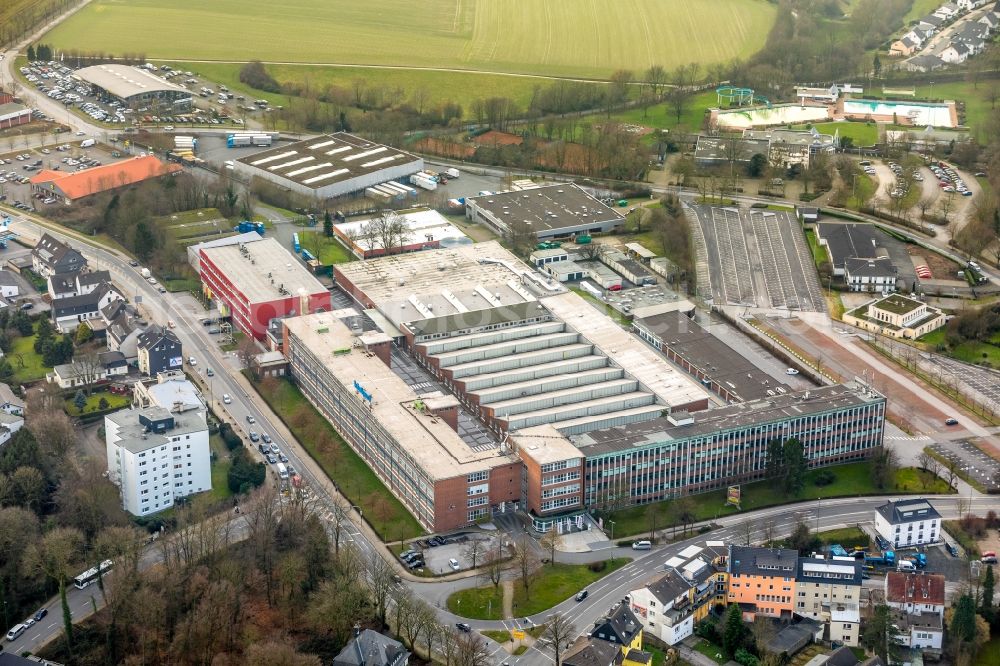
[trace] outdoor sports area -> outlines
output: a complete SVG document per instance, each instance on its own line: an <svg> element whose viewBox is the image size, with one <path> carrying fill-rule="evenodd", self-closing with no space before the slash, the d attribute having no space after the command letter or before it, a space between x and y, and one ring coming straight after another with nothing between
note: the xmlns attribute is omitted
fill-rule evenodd
<svg viewBox="0 0 1000 666"><path fill-rule="evenodd" d="M170 60L246 61L256 59L266 62L373 65L418 68L423 67L603 79L619 68L641 72L654 64L669 69L692 61L706 65L752 54L763 47L777 8L764 0L594 0L584 3L573 0L439 0L413 3L396 0L288 0L278 8L265 0L201 2L197 0L129 0L95 0L42 39L59 49L106 53L144 53L148 58Z"/></svg>

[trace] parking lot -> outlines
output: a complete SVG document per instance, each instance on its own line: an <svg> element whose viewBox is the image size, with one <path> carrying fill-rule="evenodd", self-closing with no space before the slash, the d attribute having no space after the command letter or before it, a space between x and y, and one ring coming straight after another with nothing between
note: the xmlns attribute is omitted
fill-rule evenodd
<svg viewBox="0 0 1000 666"><path fill-rule="evenodd" d="M996 487L994 477L1000 470L1000 463L989 456L971 442L967 441L958 441L945 444L937 443L930 445L931 449L946 459L957 463L958 469L967 476L977 481L987 488ZM946 477L947 472L943 472Z"/></svg>
<svg viewBox="0 0 1000 666"><path fill-rule="evenodd" d="M158 125L169 131L184 125L244 125L243 118L266 114L272 111L266 100L249 100L228 90L224 85L218 86L193 72L176 70L167 65L157 67L150 64L144 68L165 80L189 89L195 98L200 97L201 101L190 110L170 115L156 115L156 110L144 107L130 108L117 100L103 98L87 83L74 74L74 70L62 62L32 62L18 70L29 84L50 98L68 107L75 107L78 112L94 121L106 124L112 128L122 128L140 125ZM37 113L36 119L48 119L45 114Z"/></svg>
<svg viewBox="0 0 1000 666"><path fill-rule="evenodd" d="M423 569L435 574L446 574L471 568L470 545L473 541L479 541L477 558L482 558L484 553L498 547L498 539L503 538L498 533L463 532L414 541L409 544L409 549L414 551L420 556L408 563L403 564L416 571ZM458 563L457 568L451 564L452 559Z"/></svg>
<svg viewBox="0 0 1000 666"><path fill-rule="evenodd" d="M825 312L825 303L809 250L792 213L757 209L743 210L727 207L694 206L701 231L699 258L706 263L712 290L712 297L716 303L752 307Z"/></svg>

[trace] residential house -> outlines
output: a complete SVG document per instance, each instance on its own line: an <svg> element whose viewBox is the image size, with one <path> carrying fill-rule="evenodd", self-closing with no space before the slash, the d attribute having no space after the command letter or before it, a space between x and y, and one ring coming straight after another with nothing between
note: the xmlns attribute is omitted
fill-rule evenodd
<svg viewBox="0 0 1000 666"><path fill-rule="evenodd" d="M87 263L81 253L46 233L45 232L32 251L32 271L44 278L54 274L60 275L78 273L86 267Z"/></svg>
<svg viewBox="0 0 1000 666"><path fill-rule="evenodd" d="M112 378L127 375L128 369L124 356L121 352L102 352L91 358L77 358L71 363L56 365L51 373L47 373L47 382L54 383L63 389L83 388L105 382Z"/></svg>
<svg viewBox="0 0 1000 666"><path fill-rule="evenodd" d="M4 298L13 299L18 297L20 290L20 284L16 276L10 271L0 270L0 295Z"/></svg>
<svg viewBox="0 0 1000 666"><path fill-rule="evenodd" d="M728 561L729 584L728 603L736 603L740 605L745 620L752 621L757 613L772 618L789 618L794 610L795 602L794 589L798 563L798 554L795 550L734 546L730 546Z"/></svg>
<svg viewBox="0 0 1000 666"><path fill-rule="evenodd" d="M611 643L620 646L623 657L628 657L630 650L642 650L643 625L626 603L619 603L611 608L608 614L597 621L590 633L591 638Z"/></svg>
<svg viewBox="0 0 1000 666"><path fill-rule="evenodd" d="M707 615L713 603L725 604L727 575L725 563L728 552L720 542L709 542L708 548L692 545L667 561L665 574L641 588L630 591L629 596L631 610L642 623L645 632L669 645L674 645L692 634L696 624Z"/></svg>
<svg viewBox="0 0 1000 666"><path fill-rule="evenodd" d="M561 657L562 666L624 666L624 658L620 647L614 644L581 636Z"/></svg>
<svg viewBox="0 0 1000 666"><path fill-rule="evenodd" d="M102 318L107 321L106 336L107 347L109 351L121 351L129 364L137 365L138 359L137 341L139 337L146 329L146 322L136 314L132 312L124 301L115 301L102 310Z"/></svg>
<svg viewBox="0 0 1000 666"><path fill-rule="evenodd" d="M355 631L355 635L333 660L333 666L407 666L411 653L405 649L401 643L371 629L366 629L362 631Z"/></svg>
<svg viewBox="0 0 1000 666"><path fill-rule="evenodd" d="M825 623L825 639L850 646L858 646L860 637L860 604L862 589L862 563L852 557L829 559L810 557L801 557L798 563L795 588L795 613Z"/></svg>
<svg viewBox="0 0 1000 666"><path fill-rule="evenodd" d="M888 51L888 55L893 56L909 56L916 52L919 48L919 43L908 33L899 39L892 42Z"/></svg>
<svg viewBox="0 0 1000 666"><path fill-rule="evenodd" d="M985 5L988 0L956 0L955 3L961 11L967 12L976 9Z"/></svg>
<svg viewBox="0 0 1000 666"><path fill-rule="evenodd" d="M0 411L0 446L9 441L13 436L24 424L24 420L23 416L15 415L5 412Z"/></svg>
<svg viewBox="0 0 1000 666"><path fill-rule="evenodd" d="M892 622L898 630L898 639L902 645L921 652L940 655L943 644L943 618L935 614L909 614L899 611L892 611Z"/></svg>
<svg viewBox="0 0 1000 666"><path fill-rule="evenodd" d="M145 329L138 337L136 341L136 350L138 367L140 372L149 376L155 376L160 373L183 368L183 353L181 343L175 334L170 329L157 325L152 325Z"/></svg>
<svg viewBox="0 0 1000 666"><path fill-rule="evenodd" d="M51 316L56 329L63 333L72 332L82 322L90 322L92 329L104 331L105 325L101 317L102 311L107 305L115 300L124 300L124 296L110 283L103 282L95 288L85 293L55 300L51 303ZM91 321L101 319L100 323Z"/></svg>
<svg viewBox="0 0 1000 666"><path fill-rule="evenodd" d="M916 22L916 27L918 27L925 31L929 31L932 34L937 33L944 24L944 20L934 14L930 14L923 17Z"/></svg>
<svg viewBox="0 0 1000 666"><path fill-rule="evenodd" d="M879 257L869 259L853 257L846 259L844 273L846 283L852 292L877 292L884 293L896 291L898 278L894 264L889 257Z"/></svg>
<svg viewBox="0 0 1000 666"><path fill-rule="evenodd" d="M931 614L943 617L945 608L945 586L946 580L944 574L930 574L923 572L910 572L888 571L884 583L885 603L891 608L910 614Z"/></svg>
<svg viewBox="0 0 1000 666"><path fill-rule="evenodd" d="M954 19L961 13L958 4L952 2L948 2L938 7L932 14L947 22Z"/></svg>
<svg viewBox="0 0 1000 666"><path fill-rule="evenodd" d="M909 71L922 72L934 71L942 68L946 65L939 56L928 54L921 54L910 59L902 63L901 67Z"/></svg>
<svg viewBox="0 0 1000 666"><path fill-rule="evenodd" d="M986 26L990 32L996 31L999 26L1000 28L1000 17L994 12L991 11L986 13L978 19L978 22Z"/></svg>
<svg viewBox="0 0 1000 666"><path fill-rule="evenodd" d="M958 64L964 62L970 56L970 50L968 46L961 42L952 41L940 54L940 58L943 62L951 64Z"/></svg>
<svg viewBox="0 0 1000 666"><path fill-rule="evenodd" d="M252 364L254 374L259 378L268 377L284 377L288 371L288 359L279 351L268 351L257 354L254 358Z"/></svg>
<svg viewBox="0 0 1000 666"><path fill-rule="evenodd" d="M875 529L878 534L896 548L916 546L935 543L941 539L941 516L927 500L921 498L886 502L875 510Z"/></svg>
<svg viewBox="0 0 1000 666"><path fill-rule="evenodd" d="M111 283L110 273L106 270L88 272L79 272L71 274L59 274L51 275L47 278L48 292L53 300L88 294L96 290L103 283Z"/></svg>
<svg viewBox="0 0 1000 666"><path fill-rule="evenodd" d="M25 409L25 401L16 396L8 384L0 383L0 410L9 414L19 416L23 416Z"/></svg>
<svg viewBox="0 0 1000 666"><path fill-rule="evenodd" d="M105 351L97 354L99 363L106 370L106 378L110 379L116 377L124 376L128 374L128 363L123 353L119 351Z"/></svg>

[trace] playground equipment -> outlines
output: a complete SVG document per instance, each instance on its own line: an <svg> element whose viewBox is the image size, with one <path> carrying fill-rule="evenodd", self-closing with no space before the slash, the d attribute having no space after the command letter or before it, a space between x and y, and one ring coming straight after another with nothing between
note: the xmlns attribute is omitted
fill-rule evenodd
<svg viewBox="0 0 1000 666"><path fill-rule="evenodd" d="M717 106L736 106L753 105L754 103L765 104L769 109L772 106L770 101L766 98L760 95L755 95L753 89L737 87L729 85L724 85L716 88L717 100Z"/></svg>

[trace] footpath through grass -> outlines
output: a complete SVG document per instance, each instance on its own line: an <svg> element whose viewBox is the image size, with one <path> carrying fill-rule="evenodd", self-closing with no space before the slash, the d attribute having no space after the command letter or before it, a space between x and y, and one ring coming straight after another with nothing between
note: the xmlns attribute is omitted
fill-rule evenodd
<svg viewBox="0 0 1000 666"><path fill-rule="evenodd" d="M254 383L260 395L282 420L303 447L353 505L361 507L365 519L385 541L393 541L414 538L426 532L411 514L385 486L365 463L341 437L327 420L305 398L298 388L288 380L274 380Z"/></svg>
<svg viewBox="0 0 1000 666"><path fill-rule="evenodd" d="M944 481L928 473L911 468L903 468L897 471L894 482L884 489L877 489L871 479L869 463L865 461L807 471L804 488L797 496L788 496L770 479L742 485L742 511L749 511L793 502L842 497L887 494L944 494L952 492ZM626 539L631 536L648 536L650 527L649 508L653 504L626 508L604 517L615 522L616 539ZM693 496L695 523L739 513L736 507L726 505L726 489ZM672 525L669 521L671 500L659 504L660 510L656 526L659 531ZM827 485L816 485L816 479L827 472L833 473L835 479Z"/></svg>

